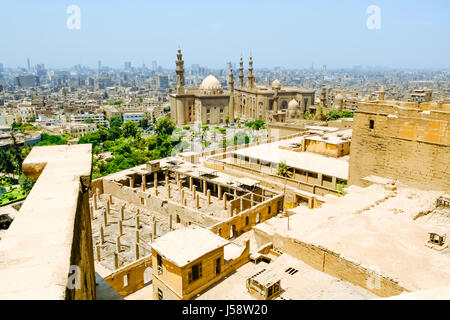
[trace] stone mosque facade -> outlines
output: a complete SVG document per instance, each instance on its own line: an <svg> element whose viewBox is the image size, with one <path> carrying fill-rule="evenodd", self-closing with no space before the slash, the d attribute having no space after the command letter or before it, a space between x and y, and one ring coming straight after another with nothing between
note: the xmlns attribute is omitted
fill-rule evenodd
<svg viewBox="0 0 450 320"><path fill-rule="evenodd" d="M314 113L315 90L313 90L282 86L279 80L274 80L270 87L256 84L253 72L253 60L250 56L247 80L244 84L244 70L242 56L240 60L239 83L235 87L233 72L230 68L228 83L228 90L224 90L217 78L212 75L207 76L198 88L185 88L184 83L184 63L182 56L181 49L178 49L176 64L177 79L175 92L169 95L171 110L171 120L178 125L183 125L196 123L209 124L222 124L228 121L233 122L238 118L242 120L263 120L267 122L299 118L307 111Z"/></svg>

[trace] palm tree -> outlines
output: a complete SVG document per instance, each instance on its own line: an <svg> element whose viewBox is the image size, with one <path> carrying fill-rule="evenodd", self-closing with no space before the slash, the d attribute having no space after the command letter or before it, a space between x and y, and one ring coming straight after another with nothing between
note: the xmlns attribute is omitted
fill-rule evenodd
<svg viewBox="0 0 450 320"><path fill-rule="evenodd" d="M291 168L285 163L287 162L280 162L278 165L277 171L277 175L288 178L292 177L292 173Z"/></svg>

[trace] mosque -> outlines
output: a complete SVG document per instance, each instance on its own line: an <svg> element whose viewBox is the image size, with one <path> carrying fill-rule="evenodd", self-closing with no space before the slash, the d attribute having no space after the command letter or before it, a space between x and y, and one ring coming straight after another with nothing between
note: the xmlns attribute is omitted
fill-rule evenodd
<svg viewBox="0 0 450 320"><path fill-rule="evenodd" d="M267 122L273 119L281 119L300 118L306 111L315 112L314 102L316 94L314 90L282 86L279 80L274 80L270 87L264 85L256 84L253 72L253 60L250 55L247 80L244 85L244 70L242 56L240 60L239 83L237 87L234 86L233 72L230 68L228 83L228 90L224 90L217 78L212 75L207 76L198 88L185 88L184 83L184 63L182 56L181 49L178 49L176 64L177 81L176 86L176 92L169 95L171 110L171 119L178 125L197 123L208 124L220 124L228 122L233 122L238 118L242 120L263 120Z"/></svg>

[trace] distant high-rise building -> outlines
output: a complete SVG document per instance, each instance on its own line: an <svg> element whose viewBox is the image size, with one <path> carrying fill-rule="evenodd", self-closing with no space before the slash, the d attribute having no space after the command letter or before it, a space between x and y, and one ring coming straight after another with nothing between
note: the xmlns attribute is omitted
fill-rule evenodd
<svg viewBox="0 0 450 320"><path fill-rule="evenodd" d="M101 60L98 60L98 72L100 72L102 67L101 62Z"/></svg>
<svg viewBox="0 0 450 320"><path fill-rule="evenodd" d="M24 75L16 77L16 85L20 87L35 87L39 85L39 79L37 76L33 75Z"/></svg>
<svg viewBox="0 0 450 320"><path fill-rule="evenodd" d="M165 89L169 88L168 75L159 74L158 76L157 74L156 84L159 89Z"/></svg>
<svg viewBox="0 0 450 320"><path fill-rule="evenodd" d="M157 62L158 61L154 60L152 62L152 70L155 71L157 70Z"/></svg>
<svg viewBox="0 0 450 320"><path fill-rule="evenodd" d="M3 63L2 65L0 62L0 73L3 73L4 69Z"/></svg>
<svg viewBox="0 0 450 320"><path fill-rule="evenodd" d="M46 72L45 65L43 64L37 64L36 67L36 72L37 76L42 77L40 76L45 76L47 71Z"/></svg>
<svg viewBox="0 0 450 320"><path fill-rule="evenodd" d="M127 70L131 70L131 62L127 61L124 63L124 69Z"/></svg>
<svg viewBox="0 0 450 320"><path fill-rule="evenodd" d="M31 59L27 58L27 62L28 72L32 71L31 70L30 60Z"/></svg>

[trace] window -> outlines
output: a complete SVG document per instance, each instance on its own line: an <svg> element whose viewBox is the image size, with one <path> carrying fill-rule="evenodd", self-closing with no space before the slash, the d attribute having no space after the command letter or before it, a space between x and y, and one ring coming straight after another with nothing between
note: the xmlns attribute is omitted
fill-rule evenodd
<svg viewBox="0 0 450 320"><path fill-rule="evenodd" d="M268 206L268 214L271 214L271 206Z"/></svg>
<svg viewBox="0 0 450 320"><path fill-rule="evenodd" d="M157 255L157 266L158 274L162 274L163 270L162 265L162 258L158 253Z"/></svg>
<svg viewBox="0 0 450 320"><path fill-rule="evenodd" d="M369 120L369 127L372 131L374 128L374 120Z"/></svg>
<svg viewBox="0 0 450 320"><path fill-rule="evenodd" d="M245 221L247 227L249 224L249 216L246 216Z"/></svg>
<svg viewBox="0 0 450 320"><path fill-rule="evenodd" d="M163 293L161 289L159 287L158 289L158 300L163 300Z"/></svg>
<svg viewBox="0 0 450 320"><path fill-rule="evenodd" d="M221 258L217 258L216 261L216 275L219 275L221 271Z"/></svg>
<svg viewBox="0 0 450 320"><path fill-rule="evenodd" d="M188 276L188 282L191 283L201 278L202 274L202 264L200 263L197 264L191 267L191 271L189 271Z"/></svg>
<svg viewBox="0 0 450 320"><path fill-rule="evenodd" d="M331 176L323 175L323 181L332 182L332 177Z"/></svg>
<svg viewBox="0 0 450 320"><path fill-rule="evenodd" d="M123 287L127 287L128 286L128 282L129 276L127 273L125 276L124 274L123 281Z"/></svg>
<svg viewBox="0 0 450 320"><path fill-rule="evenodd" d="M177 223L181 223L181 220L179 215L176 216L176 221Z"/></svg>

